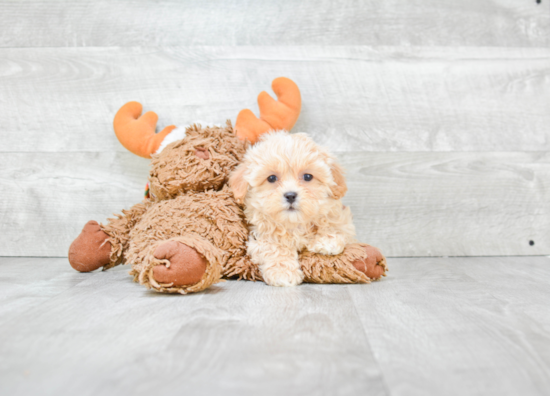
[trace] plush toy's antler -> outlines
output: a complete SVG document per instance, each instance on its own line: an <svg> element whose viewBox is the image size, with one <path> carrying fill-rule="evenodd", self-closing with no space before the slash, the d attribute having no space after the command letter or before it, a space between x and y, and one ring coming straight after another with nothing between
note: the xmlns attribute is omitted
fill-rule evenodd
<svg viewBox="0 0 550 396"><path fill-rule="evenodd" d="M301 107L301 98L299 89L293 81L284 77L278 77L272 83L272 88L278 99L277 101L264 91L259 94L258 101L260 112L260 118L256 117L249 109L242 110L238 115L235 127L236 134L239 138L248 140L252 143L256 142L261 135L271 130L291 130L298 118ZM165 138L176 127L172 125L165 128L159 133L155 133L158 117L156 113L150 111L142 115L142 105L137 102L128 102L120 108L115 116L113 124L116 136L122 145L131 152L145 158L151 158L151 154L155 153Z"/></svg>
<svg viewBox="0 0 550 396"><path fill-rule="evenodd" d="M276 101L264 91L259 94L258 99L258 103L260 111L260 116L259 120L249 109L242 110L237 117L235 128L237 136L242 139L248 139L251 143L255 143L261 135L271 130L290 130L296 122L300 113L301 107L301 97L299 89L293 81L284 77L279 77L272 81L272 88L279 100Z"/></svg>
<svg viewBox="0 0 550 396"><path fill-rule="evenodd" d="M168 126L158 133L155 133L158 117L156 113L150 111L142 115L142 105L137 102L128 102L120 108L115 116L113 124L116 136L122 145L131 152L145 158L151 158L151 154L155 153L163 140L175 127L174 125Z"/></svg>

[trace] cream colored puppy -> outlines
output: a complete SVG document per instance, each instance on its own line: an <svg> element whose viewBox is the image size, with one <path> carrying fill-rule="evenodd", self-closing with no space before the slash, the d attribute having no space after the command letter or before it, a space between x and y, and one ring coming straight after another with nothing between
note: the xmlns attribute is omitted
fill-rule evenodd
<svg viewBox="0 0 550 396"><path fill-rule="evenodd" d="M310 251L330 255L340 254L347 244L355 241L355 232L350 209L343 206L340 200L347 190L342 169L337 163L335 158L324 149L320 147L305 133L292 134L282 131L264 135L257 144L248 150L243 161L230 176L229 183L237 200L245 205L245 213L250 226L250 233L247 248L249 256L254 263L258 264L264 280L267 284L275 286L292 286L300 284L304 277L298 261L298 253L305 248Z"/></svg>

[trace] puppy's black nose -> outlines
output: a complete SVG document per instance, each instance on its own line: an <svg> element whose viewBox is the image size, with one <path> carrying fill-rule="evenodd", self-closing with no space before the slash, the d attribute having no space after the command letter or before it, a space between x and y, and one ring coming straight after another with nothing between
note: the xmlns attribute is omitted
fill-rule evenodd
<svg viewBox="0 0 550 396"><path fill-rule="evenodd" d="M296 200L298 194L295 192L288 192L284 194L285 199L286 197L287 202L292 203Z"/></svg>

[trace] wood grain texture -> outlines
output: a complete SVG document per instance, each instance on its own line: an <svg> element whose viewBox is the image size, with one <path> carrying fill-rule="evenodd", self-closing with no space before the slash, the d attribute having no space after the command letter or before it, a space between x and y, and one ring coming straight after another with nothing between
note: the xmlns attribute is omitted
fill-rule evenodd
<svg viewBox="0 0 550 396"><path fill-rule="evenodd" d="M257 395L259 390L266 395L444 395L545 395L550 387L550 304L550 258L543 257L390 259L388 277L369 285L302 285L295 288L273 288L260 283L231 281L219 284L202 293L191 295L162 295L145 289L132 282L126 267L86 274L76 273L64 259L26 258L0 258L0 395L145 395L192 394Z"/></svg>
<svg viewBox="0 0 550 396"><path fill-rule="evenodd" d="M79 233L86 222L91 219L104 221L114 213L141 201L147 180L149 161L129 153L42 153L38 154L24 153L13 153L0 156L0 185L8 198L0 201L1 226L0 233L0 255L39 256L66 256L70 244Z"/></svg>
<svg viewBox="0 0 550 396"><path fill-rule="evenodd" d="M469 261L464 258L453 259L452 271L460 275L466 275L475 279L492 295L502 301L517 312L525 316L526 322L531 323L536 322L542 327L538 330L550 329L550 308L548 292L548 280L550 276L550 260L546 257L534 258L534 260L519 258L514 263L513 258L509 260L514 265L502 265L503 261L501 257L483 258L483 265L468 265ZM550 353L550 344L544 342L542 337L538 341L534 349ZM546 368L550 368L547 360Z"/></svg>
<svg viewBox="0 0 550 396"><path fill-rule="evenodd" d="M257 395L260 388L265 395L355 395L367 390L372 395L387 395L384 383L346 288L329 286L319 288L309 284L299 288L271 288L262 283L228 282L214 286L206 292L187 296L163 295L148 291L131 281L126 268L118 268L111 271L87 274L86 279L68 290L61 290L39 306L27 309L8 322L0 322L0 395L30 395L38 392L42 395L112 395L117 394L154 395L197 394ZM36 258L30 265L21 265L19 275L23 276L36 265L52 265L62 274L82 279L68 264ZM46 285L35 285L36 290L28 293L36 293ZM0 259L0 272L6 259Z"/></svg>
<svg viewBox="0 0 550 396"><path fill-rule="evenodd" d="M124 151L112 132L112 119L120 106L130 100L137 100L160 115L160 126L172 124L180 125L199 120L216 123L235 118L242 108L257 110L256 97L262 90L269 90L272 79L281 75L294 79L302 89L303 111L294 131L309 131L319 142L340 151L549 151L550 145L550 48L444 48L328 47L256 47L86 48L0 49L0 108L2 152Z"/></svg>
<svg viewBox="0 0 550 396"><path fill-rule="evenodd" d="M431 259L394 259L389 262L391 270L389 278L380 283L376 283L366 292L359 288L349 288L350 292L391 395L518 395L546 395L550 386L550 331L548 325L550 292L547 286L550 279L550 261L548 257L530 258L509 257L505 258Z"/></svg>
<svg viewBox="0 0 550 396"><path fill-rule="evenodd" d="M364 241L378 247L391 256L470 256L550 254L550 155L546 153L347 153L339 156L346 170L349 190L343 201L351 206L358 235Z"/></svg>
<svg viewBox="0 0 550 396"><path fill-rule="evenodd" d="M26 257L16 257L14 258L0 258L0 323L6 323L25 312L31 309L38 307L43 303L84 281L90 278L85 274L66 271L67 258L58 258L43 260Z"/></svg>
<svg viewBox="0 0 550 396"><path fill-rule="evenodd" d="M476 0L392 0L381 3L376 0L358 1L348 0L332 1L305 0L298 3L290 0L270 1L265 0L165 1L161 2L128 0L120 1L97 0L77 1L42 0L26 1L13 0L0 2L0 25L5 26L0 33L0 47L125 46L210 45L324 45L461 46L514 46L521 47L550 45L550 9L544 0L540 6L535 1L501 0L480 1Z"/></svg>
<svg viewBox="0 0 550 396"><path fill-rule="evenodd" d="M373 153L351 152L338 155L347 172L349 191L343 202L351 206L359 239L378 247L389 256L550 255L550 155L545 153ZM0 158L0 187L7 198L1 201L0 255L66 256L70 244L89 219L101 221L141 200L148 173L148 161L126 153L84 153L5 153Z"/></svg>

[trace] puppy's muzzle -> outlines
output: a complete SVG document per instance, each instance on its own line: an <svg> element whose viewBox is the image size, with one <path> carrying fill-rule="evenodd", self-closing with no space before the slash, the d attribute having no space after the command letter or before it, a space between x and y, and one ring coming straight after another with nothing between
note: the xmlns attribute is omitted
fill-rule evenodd
<svg viewBox="0 0 550 396"><path fill-rule="evenodd" d="M287 202L291 204L295 202L298 195L296 192L288 192L284 194L284 196Z"/></svg>

